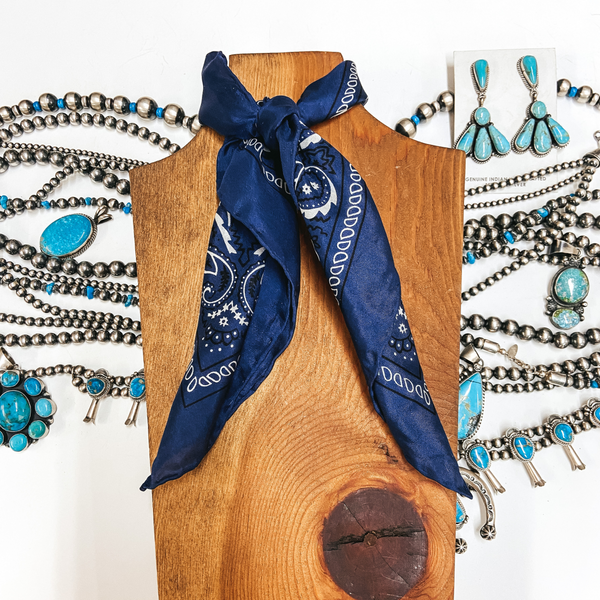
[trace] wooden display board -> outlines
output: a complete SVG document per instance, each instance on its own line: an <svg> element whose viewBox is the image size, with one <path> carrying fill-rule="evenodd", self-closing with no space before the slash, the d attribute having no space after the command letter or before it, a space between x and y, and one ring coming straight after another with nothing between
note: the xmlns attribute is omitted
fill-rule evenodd
<svg viewBox="0 0 600 600"><path fill-rule="evenodd" d="M302 227L302 270L297 324L293 340L259 390L238 409L201 465L177 481L167 483L153 492L160 600L318 600L416 598L441 600L453 598L455 495L420 474L407 464L383 421L375 414L353 346L339 309ZM359 171L372 192L390 240L402 284L402 295L428 386L453 447L456 447L464 153L426 145L404 138L376 120L361 106L313 129L342 152ZM205 255L217 202L215 160L223 138L206 127L176 155L130 172L143 334L151 458L155 457L173 398L191 357L199 311ZM307 53L231 56L230 66L255 98L285 94L297 100L306 86L342 62L339 53Z"/></svg>

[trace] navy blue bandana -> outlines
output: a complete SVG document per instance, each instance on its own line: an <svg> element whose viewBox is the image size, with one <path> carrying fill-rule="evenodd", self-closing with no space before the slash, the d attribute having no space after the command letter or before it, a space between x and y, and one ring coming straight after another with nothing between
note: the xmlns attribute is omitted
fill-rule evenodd
<svg viewBox="0 0 600 600"><path fill-rule="evenodd" d="M385 421L409 463L426 476L470 498L424 380L400 294L400 283L385 230L374 202L359 172L335 149L309 128L368 100L352 62L346 61L307 88L297 104L283 95L257 103L229 68L222 52L208 54L203 71L204 92L199 114L201 122L226 137L217 159L217 191L220 202L211 233L204 276L200 314L193 356L175 399L151 473L142 490L179 477L197 466L211 448L228 419L268 376L277 357L287 348L294 331L300 280L299 212L303 218L331 289L340 306L363 369L375 409Z"/></svg>

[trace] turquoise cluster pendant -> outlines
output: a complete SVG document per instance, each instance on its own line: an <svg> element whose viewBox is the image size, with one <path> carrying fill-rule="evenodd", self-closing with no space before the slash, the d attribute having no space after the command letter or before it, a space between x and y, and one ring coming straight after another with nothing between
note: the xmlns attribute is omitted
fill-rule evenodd
<svg viewBox="0 0 600 600"><path fill-rule="evenodd" d="M53 416L56 411L56 405L50 397L42 380L36 377L25 377L24 373L14 362L7 352L1 347L3 356L8 362L7 368L0 371L0 444L7 446L15 452L21 452L47 435L53 420Z"/></svg>
<svg viewBox="0 0 600 600"><path fill-rule="evenodd" d="M104 206L97 210L93 218L81 213L64 216L51 223L43 232L40 237L40 249L46 256L61 258L73 258L79 256L91 246L96 238L98 225L111 220L112 216L108 212L108 208Z"/></svg>
<svg viewBox="0 0 600 600"><path fill-rule="evenodd" d="M567 330L571 329L584 320L584 311L587 304L586 299L590 290L590 282L583 268L581 259L578 258L578 249L563 241L551 254L571 255L566 265L555 274L550 287L550 295L546 299L547 304L546 311L553 325L560 329Z"/></svg>
<svg viewBox="0 0 600 600"><path fill-rule="evenodd" d="M528 114L522 126L517 132L512 141L513 150L518 153L523 153L530 149L535 156L543 156L549 153L553 147L561 148L566 146L570 140L569 134L547 111L546 105L537 99L537 89L539 81L537 61L534 56L528 55L520 59L517 66L525 85L530 89L533 101L528 108Z"/></svg>
<svg viewBox="0 0 600 600"><path fill-rule="evenodd" d="M471 67L471 71L474 85L478 94L480 106L472 113L470 122L458 138L454 147L463 151L477 163L485 163L493 156L504 156L510 152L510 145L507 139L492 123L489 111L483 105L489 81L489 66L486 60L481 59L474 62Z"/></svg>

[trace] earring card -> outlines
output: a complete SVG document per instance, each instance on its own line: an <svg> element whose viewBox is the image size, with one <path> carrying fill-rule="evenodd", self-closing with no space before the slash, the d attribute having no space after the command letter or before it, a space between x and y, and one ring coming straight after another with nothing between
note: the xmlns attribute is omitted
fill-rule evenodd
<svg viewBox="0 0 600 600"><path fill-rule="evenodd" d="M511 145L511 152L501 157L493 155L488 162L481 164L467 157L466 189L502 181L518 174L523 174L555 164L563 160L555 147L545 156L536 156L529 150L522 154L515 153L512 147L512 140L529 116L529 107L532 102L529 88L525 84L517 67L519 60L528 54L537 58L538 78L537 99L544 103L549 114L560 123L560 115L557 116L556 69L556 56L554 48L540 49L531 49L458 51L454 52L454 88L455 92L454 115L454 143L458 140L472 119L473 112L479 107L478 95L472 75L472 64L481 59L487 60L489 67L488 84L484 106L489 111L491 122L504 136ZM555 173L496 190L502 197L518 195L539 189L540 185L551 185L564 178ZM490 199L490 193L485 196L474 196L473 201L485 201Z"/></svg>

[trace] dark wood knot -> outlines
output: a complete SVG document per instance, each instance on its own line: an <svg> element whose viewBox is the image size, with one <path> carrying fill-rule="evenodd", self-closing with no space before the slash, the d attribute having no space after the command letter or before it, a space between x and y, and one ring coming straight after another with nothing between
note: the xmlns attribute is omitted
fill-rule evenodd
<svg viewBox="0 0 600 600"><path fill-rule="evenodd" d="M427 535L421 518L412 505L403 497L386 489L365 488L352 493L336 506L325 520L322 538L326 565L333 580L340 588L357 600L389 600L393 598L402 598L421 578L425 571L428 552Z"/></svg>

